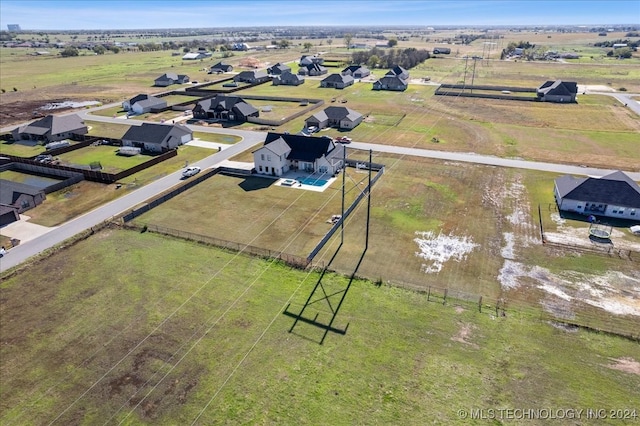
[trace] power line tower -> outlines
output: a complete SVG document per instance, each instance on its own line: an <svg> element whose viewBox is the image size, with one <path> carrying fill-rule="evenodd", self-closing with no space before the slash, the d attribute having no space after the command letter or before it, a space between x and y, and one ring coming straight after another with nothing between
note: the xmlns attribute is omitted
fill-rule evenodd
<svg viewBox="0 0 640 426"><path fill-rule="evenodd" d="M290 305L286 307L284 314L294 318L294 322L289 330L291 334L299 321L324 329L324 333L319 343L322 344L330 331L342 335L346 334L349 325L348 322L344 329L334 327L333 324L344 301L361 263L368 248L371 198L371 188L372 182L371 178L372 168L372 150L369 151L368 176L368 184L361 194L367 196L367 202L365 244L359 260L352 274L346 287L336 290L330 289L325 280L325 276L328 269L331 264L337 256L344 243L344 232L345 210L344 201L345 197L346 155L346 147L343 157L342 206L342 214L339 223L341 230L340 243L329 262L324 268L318 280L298 315L289 311ZM321 301L325 301L331 313L328 323L324 323L318 320L318 314L313 318L304 317L305 310L310 306ZM355 207L355 204L349 208Z"/></svg>

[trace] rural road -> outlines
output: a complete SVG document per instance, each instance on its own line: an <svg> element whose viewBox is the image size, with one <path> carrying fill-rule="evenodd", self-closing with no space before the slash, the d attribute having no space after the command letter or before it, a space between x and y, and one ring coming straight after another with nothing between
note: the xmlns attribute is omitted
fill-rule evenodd
<svg viewBox="0 0 640 426"><path fill-rule="evenodd" d="M13 248L0 260L0 273L20 264L29 258L103 222L130 210L146 200L178 184L181 177L181 170L171 174L67 222ZM496 157L469 153L458 153L373 144L361 142L353 142L347 147L354 149L388 153L486 165L534 170L564 174L602 176L614 171L610 170ZM241 137L242 141L193 164L204 169L220 163L265 141L266 133L260 132L226 129L192 125L187 126L195 131L235 135ZM631 107L640 115L640 104L630 97L639 95L601 92L600 94L614 96ZM122 119L88 115L89 109L77 113L84 119L105 122L114 122L122 124ZM634 181L640 181L640 170L626 171ZM139 120L132 120L129 124L142 124ZM14 127L2 131L10 130Z"/></svg>

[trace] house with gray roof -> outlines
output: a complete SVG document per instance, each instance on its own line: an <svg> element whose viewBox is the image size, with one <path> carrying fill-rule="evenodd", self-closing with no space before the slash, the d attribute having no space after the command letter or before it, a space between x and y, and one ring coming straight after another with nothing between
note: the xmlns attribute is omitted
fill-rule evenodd
<svg viewBox="0 0 640 426"><path fill-rule="evenodd" d="M122 138L122 145L125 147L133 147L140 148L144 151L152 153L162 153L174 149L183 144L193 139L193 131L184 125L176 124L172 125L149 123L144 123L139 126L131 126Z"/></svg>
<svg viewBox="0 0 640 426"><path fill-rule="evenodd" d="M252 84L261 83L265 82L270 80L270 76L268 75L266 70L246 70L248 71L243 71L238 74L234 76L233 80L236 82L240 82Z"/></svg>
<svg viewBox="0 0 640 426"><path fill-rule="evenodd" d="M563 176L555 180L554 194L559 210L587 215L636 220L640 223L640 186L622 171L617 171L599 178L591 177L578 178L568 175Z"/></svg>
<svg viewBox="0 0 640 426"><path fill-rule="evenodd" d="M167 107L167 102L157 97L150 95L144 94L140 94L132 98L123 102L122 105L123 110L130 112L134 114L141 114L154 111L155 110L161 110Z"/></svg>
<svg viewBox="0 0 640 426"><path fill-rule="evenodd" d="M339 74L335 73L328 76L321 81L320 87L327 88L344 89L344 88L354 84L354 79L351 75L347 75Z"/></svg>
<svg viewBox="0 0 640 426"><path fill-rule="evenodd" d="M230 96L219 94L212 98L206 99L199 102L193 110L193 115L194 119L217 120L235 122L246 122L249 117L259 117L259 113L258 109L246 102L241 98L237 96Z"/></svg>
<svg viewBox="0 0 640 426"><path fill-rule="evenodd" d="M23 183L2 179L0 179L0 206L5 206L4 210L7 212L11 209L13 209L19 214L35 207L43 202L46 198L44 190L34 186Z"/></svg>
<svg viewBox="0 0 640 426"><path fill-rule="evenodd" d="M318 64L320 65L324 63L324 58L321 57L316 55L302 55L300 60L299 61L299 66L305 66L313 64Z"/></svg>
<svg viewBox="0 0 640 426"><path fill-rule="evenodd" d="M350 75L355 79L359 79L364 78L370 75L370 70L366 66L362 65L352 65L343 69L341 72L342 75Z"/></svg>
<svg viewBox="0 0 640 426"><path fill-rule="evenodd" d="M541 101L563 103L576 103L577 87L577 82L567 82L559 80L552 81L550 80L542 84L536 91L537 99Z"/></svg>
<svg viewBox="0 0 640 426"><path fill-rule="evenodd" d="M291 67L281 63L277 63L272 66L268 68L267 69L268 74L273 75L280 75L286 72L291 72Z"/></svg>
<svg viewBox="0 0 640 426"><path fill-rule="evenodd" d="M399 91L403 91L407 89L408 85L407 81L397 76L393 75L386 75L373 83L373 90L382 90Z"/></svg>
<svg viewBox="0 0 640 426"><path fill-rule="evenodd" d="M298 71L298 75L311 76L317 76L325 74L328 72L327 68L317 63L313 63L308 65L300 67Z"/></svg>
<svg viewBox="0 0 640 426"><path fill-rule="evenodd" d="M272 81L273 85L284 85L295 86L303 84L305 81L305 77L301 75L294 74L289 71L275 76Z"/></svg>
<svg viewBox="0 0 640 426"><path fill-rule="evenodd" d="M320 129L328 127L332 127L340 129L352 129L362 122L364 118L363 115L358 112L346 107L334 106L330 106L306 119L305 124L307 128L314 126Z"/></svg>
<svg viewBox="0 0 640 426"><path fill-rule="evenodd" d="M400 66L396 65L388 71L385 75L388 76L396 76L402 79L403 80L408 81L410 77L409 71Z"/></svg>
<svg viewBox="0 0 640 426"><path fill-rule="evenodd" d="M269 132L262 147L253 152L255 169L258 174L274 176L281 176L291 170L297 170L309 173L321 173L333 176L343 167L344 145L336 144L331 138L323 137L315 137Z"/></svg>
<svg viewBox="0 0 640 426"><path fill-rule="evenodd" d="M14 140L39 140L48 143L76 137L88 134L88 129L83 120L76 114L58 116L50 115L26 125L15 128L12 132L12 136Z"/></svg>
<svg viewBox="0 0 640 426"><path fill-rule="evenodd" d="M155 86L164 87L169 86L175 84L181 84L188 83L190 80L187 75L172 73L167 73L155 79L154 84Z"/></svg>
<svg viewBox="0 0 640 426"><path fill-rule="evenodd" d="M233 66L229 64L226 64L222 62L218 62L218 63L212 66L211 67L208 73L211 74L217 74L222 73L229 72L233 71Z"/></svg>

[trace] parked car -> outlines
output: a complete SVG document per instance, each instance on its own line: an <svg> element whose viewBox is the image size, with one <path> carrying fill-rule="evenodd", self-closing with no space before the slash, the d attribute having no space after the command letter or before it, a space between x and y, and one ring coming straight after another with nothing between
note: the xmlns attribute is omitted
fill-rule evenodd
<svg viewBox="0 0 640 426"><path fill-rule="evenodd" d="M347 144L351 142L352 140L351 138L344 136L340 136L334 139L337 140L335 141L342 143Z"/></svg>
<svg viewBox="0 0 640 426"><path fill-rule="evenodd" d="M185 169L182 174L183 178L186 178L191 177L197 174L201 171L201 168L196 166L192 166Z"/></svg>

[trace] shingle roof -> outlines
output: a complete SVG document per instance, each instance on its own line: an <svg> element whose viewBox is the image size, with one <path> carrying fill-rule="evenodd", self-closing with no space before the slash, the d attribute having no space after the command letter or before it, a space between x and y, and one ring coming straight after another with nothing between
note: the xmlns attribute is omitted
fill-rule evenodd
<svg viewBox="0 0 640 426"><path fill-rule="evenodd" d="M361 117L362 115L356 111L346 107L335 106L332 106L325 108L324 112L325 112L328 118L332 120L341 120L347 118L353 121Z"/></svg>
<svg viewBox="0 0 640 426"><path fill-rule="evenodd" d="M148 123L144 123L140 126L131 126L127 131L122 138L124 140L130 140L147 143L156 144L162 143L167 136L172 132L180 134L180 133L185 134L191 133L191 130L184 126L176 125L169 125Z"/></svg>
<svg viewBox="0 0 640 426"><path fill-rule="evenodd" d="M577 94L577 82L564 82L560 80L551 81L551 80L546 82L538 88L537 93L543 93L549 95L568 95Z"/></svg>
<svg viewBox="0 0 640 426"><path fill-rule="evenodd" d="M82 119L76 114L70 114L72 115L57 116L49 115L41 119L19 128L18 132L39 135L43 135L50 131L54 135L69 132L76 130L81 129L86 127Z"/></svg>
<svg viewBox="0 0 640 426"><path fill-rule="evenodd" d="M559 178L555 181L560 197L568 199L587 202L594 202L613 205L640 208L640 186L636 183L627 175L620 171L598 178L589 177L587 178L576 178L566 175Z"/></svg>
<svg viewBox="0 0 640 426"><path fill-rule="evenodd" d="M328 76L321 81L326 82L341 83L345 84L354 81L354 78L350 75L344 75L336 73Z"/></svg>
<svg viewBox="0 0 640 426"><path fill-rule="evenodd" d="M279 150L283 141L291 150L286 159L311 162L323 156L336 155L333 151L338 150L342 156L340 149L344 149L342 145L336 145L330 138L316 137L288 134L282 134L269 132L266 137L264 147L275 142Z"/></svg>
<svg viewBox="0 0 640 426"><path fill-rule="evenodd" d="M27 194L31 196L34 196L44 192L43 190L34 186L18 182L2 179L0 179L0 204L13 205L21 194Z"/></svg>

